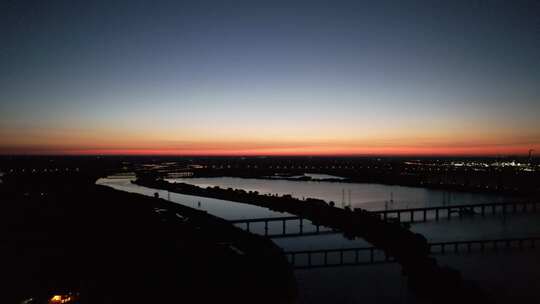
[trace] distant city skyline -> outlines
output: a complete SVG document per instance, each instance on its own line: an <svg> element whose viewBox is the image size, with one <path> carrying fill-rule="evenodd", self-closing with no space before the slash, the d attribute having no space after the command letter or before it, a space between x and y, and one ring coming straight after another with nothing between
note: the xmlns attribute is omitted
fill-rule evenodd
<svg viewBox="0 0 540 304"><path fill-rule="evenodd" d="M478 1L70 1L12 1L0 4L0 154L69 154L250 155L527 155L530 148L540 152L540 4L536 1Z"/></svg>

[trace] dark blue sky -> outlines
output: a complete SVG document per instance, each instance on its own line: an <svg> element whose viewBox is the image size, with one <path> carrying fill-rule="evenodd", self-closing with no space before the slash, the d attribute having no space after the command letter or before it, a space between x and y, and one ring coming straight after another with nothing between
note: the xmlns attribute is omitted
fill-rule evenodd
<svg viewBox="0 0 540 304"><path fill-rule="evenodd" d="M0 7L0 137L0 151L48 153L54 152L171 151L178 153L201 153L205 151L287 153L316 151L360 153L380 150L386 153L432 148L436 151L474 152L481 148L491 153L502 153L540 144L540 3L536 1L479 1L18 1L3 1Z"/></svg>

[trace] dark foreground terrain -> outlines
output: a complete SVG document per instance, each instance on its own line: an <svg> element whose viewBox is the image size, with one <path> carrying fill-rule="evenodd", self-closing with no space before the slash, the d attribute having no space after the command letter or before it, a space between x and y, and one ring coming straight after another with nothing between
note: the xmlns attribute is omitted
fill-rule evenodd
<svg viewBox="0 0 540 304"><path fill-rule="evenodd" d="M296 287L292 271L280 250L271 241L245 232L232 226L223 220L196 210L159 199L130 194L95 185L94 178L70 174L54 174L5 176L0 188L2 211L0 215L0 275L2 303L52 303L61 296L70 297L81 303L280 303L293 302L296 296Z"/></svg>
<svg viewBox="0 0 540 304"><path fill-rule="evenodd" d="M492 303L493 301L486 293L475 285L465 281L457 270L447 267L441 267L434 258L430 256L430 249L426 238L422 235L411 231L399 223L385 221L376 214L360 208L336 208L333 202L329 203L319 199L309 198L302 200L294 198L290 195L279 196L275 195L262 195L256 192L249 192L239 189L224 189L217 187L209 187L205 188L183 183L172 183L159 179L152 179L152 176L142 176L132 183L154 189L160 189L183 194L206 197L255 205L277 211L289 213L311 221L315 225L327 227L343 232L346 237L351 239L362 238L394 258L402 267L402 272L408 279L410 289L419 299L432 303L455 303L467 300L476 303ZM439 296L445 294L444 299Z"/></svg>

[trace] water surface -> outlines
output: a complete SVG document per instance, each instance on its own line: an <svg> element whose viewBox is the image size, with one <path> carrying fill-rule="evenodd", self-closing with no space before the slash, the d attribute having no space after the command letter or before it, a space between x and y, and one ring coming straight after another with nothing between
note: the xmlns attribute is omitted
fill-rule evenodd
<svg viewBox="0 0 540 304"><path fill-rule="evenodd" d="M218 186L224 188L236 188L248 191L257 191L263 194L277 194L281 195L288 194L300 199L310 197L336 202L336 206L349 205L370 210L375 210L424 207L458 204L472 204L516 201L520 199L507 195L438 190L416 187L409 187L393 185L315 181L268 180L262 179L252 179L229 177L218 177L216 178L187 178L167 179L171 182L182 182L204 187Z"/></svg>
<svg viewBox="0 0 540 304"><path fill-rule="evenodd" d="M455 204L505 202L518 199L508 196L457 192L375 184L357 184L334 182L327 182L245 179L224 177L220 178L200 178L176 179L171 181L184 182L204 187L212 186L228 187L274 194L291 194L296 197L314 197L337 202L338 207L344 196L347 204L350 189L352 206L374 210ZM385 264L381 265L337 267L299 271L295 272L300 291L299 303L327 303L331 302L350 303L368 302L377 303L416 303L415 298L407 288L407 278L402 276L399 264ZM540 268L538 251L512 251L436 256L441 265L448 265L462 271L465 279L474 281L496 297L511 294L534 295L540 286ZM413 224L411 229L424 235L431 242L493 238L539 236L540 222L538 214L517 214L504 216L500 215L483 218L465 218ZM227 219L287 216L288 214L271 211L265 208L228 201L180 194L134 185L129 178L103 178L96 183L119 190L152 196L157 192L160 197L188 206L205 210L214 215ZM296 250L364 247L371 245L362 239L348 240L340 234L323 235L272 239L275 243L287 251ZM262 225L252 225L252 231L261 235L264 231ZM270 232L280 232L281 223L271 224ZM299 228L295 223L287 223L287 231ZM315 228L306 223L305 232Z"/></svg>

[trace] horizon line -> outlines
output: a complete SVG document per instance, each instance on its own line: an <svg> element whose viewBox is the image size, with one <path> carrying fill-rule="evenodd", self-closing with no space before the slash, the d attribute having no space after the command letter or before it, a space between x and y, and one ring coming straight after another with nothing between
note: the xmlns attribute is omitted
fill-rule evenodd
<svg viewBox="0 0 540 304"><path fill-rule="evenodd" d="M296 154L185 154L163 153L33 153L0 153L0 157L172 157L221 158L229 158L244 157L248 158L273 157L329 157L344 158L348 157L369 158L403 158L407 157L430 158L438 157L449 158L455 157L464 158L468 157L473 158L489 158L512 157L529 157L528 153L500 154L381 154ZM537 158L537 156L531 155L532 158Z"/></svg>

